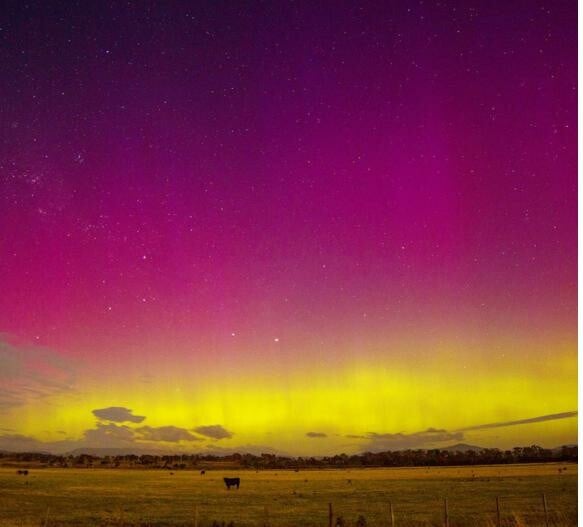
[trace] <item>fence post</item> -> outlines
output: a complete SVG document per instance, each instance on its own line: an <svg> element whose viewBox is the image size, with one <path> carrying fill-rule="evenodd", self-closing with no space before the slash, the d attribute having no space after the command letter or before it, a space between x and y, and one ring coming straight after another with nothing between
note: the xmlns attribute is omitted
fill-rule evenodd
<svg viewBox="0 0 583 527"><path fill-rule="evenodd" d="M449 527L449 522L448 503L447 498L444 498L444 525L445 527Z"/></svg>
<svg viewBox="0 0 583 527"><path fill-rule="evenodd" d="M194 527L198 527L198 507L196 504L194 507Z"/></svg>
<svg viewBox="0 0 583 527"><path fill-rule="evenodd" d="M393 506L392 501L389 501L389 509L390 515L391 527L395 527L395 522Z"/></svg>
<svg viewBox="0 0 583 527"><path fill-rule="evenodd" d="M501 527L501 517L500 504L500 500L498 496L496 498L496 507L497 523L497 527Z"/></svg>
<svg viewBox="0 0 583 527"><path fill-rule="evenodd" d="M328 516L329 521L328 523L329 527L333 527L333 510L332 503L329 503L328 506L329 512Z"/></svg>
<svg viewBox="0 0 583 527"><path fill-rule="evenodd" d="M47 508L44 523L44 527L48 527L49 523L49 513L50 509L48 506ZM28 481L27 482L28 484Z"/></svg>
<svg viewBox="0 0 583 527"><path fill-rule="evenodd" d="M545 493L543 493L542 496L543 505L545 520L545 526L548 527L549 527L549 520L548 515L547 502Z"/></svg>
<svg viewBox="0 0 583 527"><path fill-rule="evenodd" d="M265 519L264 520L264 525L265 527L269 527L269 513L268 508L266 505L264 508Z"/></svg>

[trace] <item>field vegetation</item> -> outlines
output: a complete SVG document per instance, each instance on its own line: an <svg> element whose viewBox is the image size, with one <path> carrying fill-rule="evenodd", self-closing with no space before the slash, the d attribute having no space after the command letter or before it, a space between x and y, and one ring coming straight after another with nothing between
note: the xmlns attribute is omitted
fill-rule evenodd
<svg viewBox="0 0 583 527"><path fill-rule="evenodd" d="M439 467L273 470L207 470L205 475L193 470L171 470L31 468L28 475L18 474L15 468L0 468L0 526L152 526L256 526L329 526L329 503L332 507L334 526L391 526L391 504L396 526L445 526L444 498L447 498L449 526L545 526L577 525L577 465L572 463L526 464L452 467ZM241 489L227 491L222 478L234 476L241 477ZM500 503L500 521L496 509L496 497ZM543 495L546 501L547 513L545 517Z"/></svg>

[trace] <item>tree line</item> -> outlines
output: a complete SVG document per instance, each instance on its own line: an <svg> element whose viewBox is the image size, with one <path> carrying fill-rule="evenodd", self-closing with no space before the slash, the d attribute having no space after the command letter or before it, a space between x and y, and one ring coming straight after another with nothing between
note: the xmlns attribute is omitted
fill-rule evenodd
<svg viewBox="0 0 583 527"><path fill-rule="evenodd" d="M565 446L552 450L533 445L505 450L494 448L487 448L478 450L456 451L440 449L421 449L363 453L350 455L346 454L318 457L291 457L265 453L260 455L234 453L222 456L205 454L190 454L162 455L146 454L110 455L100 456L85 454L54 455L47 453L24 452L20 453L0 453L0 464L23 463L54 467L99 468L115 468L124 467L169 469L173 470L211 468L215 465L222 468L277 469L336 468L359 467L398 467L474 465L549 462L577 462L577 446Z"/></svg>

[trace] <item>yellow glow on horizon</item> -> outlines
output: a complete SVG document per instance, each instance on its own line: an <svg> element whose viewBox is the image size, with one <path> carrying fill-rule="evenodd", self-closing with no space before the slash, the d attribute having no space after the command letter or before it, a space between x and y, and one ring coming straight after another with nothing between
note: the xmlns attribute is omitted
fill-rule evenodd
<svg viewBox="0 0 583 527"><path fill-rule="evenodd" d="M576 354L563 349L542 367L536 362L492 364L481 358L444 354L418 364L371 362L366 364L348 363L317 369L303 366L287 371L247 373L239 376L210 371L205 379L192 382L184 371L155 378L146 384L127 374L123 378L108 377L105 385L97 376L81 395L56 398L28 406L10 418L5 426L13 426L20 433L51 441L63 439L56 431L65 430L69 438L80 438L84 430L94 428L96 420L90 410L111 406L124 406L148 418L141 424L125 423L133 427L173 425L191 430L200 425L221 424L236 434L232 439L216 442L217 447L255 444L279 446L306 454L335 445L347 444L346 435L376 433L415 433L431 427L452 430L485 423L507 421L573 410L577 408L577 383ZM531 441L530 435L540 436L539 443L556 436L567 437L576 429L576 418L534 427L515 426L484 432L480 435L506 444L510 441L520 444ZM319 442L304 436L309 431L326 432L328 439ZM205 443L182 443L182 447L201 448ZM473 432L468 437L481 436Z"/></svg>

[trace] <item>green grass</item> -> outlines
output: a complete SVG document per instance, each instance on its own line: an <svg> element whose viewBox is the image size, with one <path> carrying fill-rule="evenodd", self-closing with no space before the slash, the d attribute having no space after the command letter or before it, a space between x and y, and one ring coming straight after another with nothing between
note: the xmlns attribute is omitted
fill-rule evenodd
<svg viewBox="0 0 583 527"><path fill-rule="evenodd" d="M328 503L332 503L336 515L341 515L348 525L354 525L361 514L366 518L368 526L390 525L388 512L389 500L393 503L397 526L443 525L443 498L448 497L450 526L495 526L495 497L501 496L503 526L544 526L542 492L547 498L551 526L577 525L577 465L568 465L568 471L558 474L558 464L474 467L342 470L264 471L208 471L203 477L197 471L178 471L173 474L162 470L74 469L32 469L28 477L16 475L16 469L0 469L0 526L94 526L98 525L155 526L193 525L197 508L199 527L211 526L213 521L233 521L235 526L328 526ZM241 490L225 490L222 477L241 476Z"/></svg>

